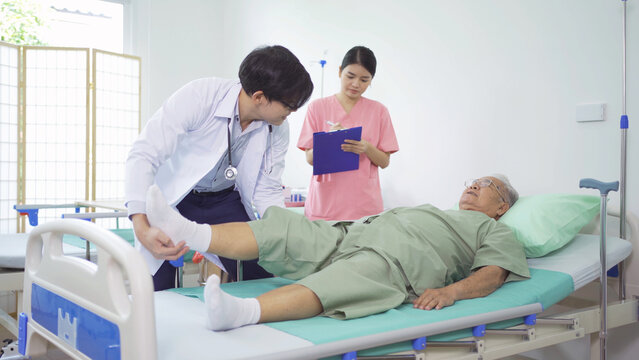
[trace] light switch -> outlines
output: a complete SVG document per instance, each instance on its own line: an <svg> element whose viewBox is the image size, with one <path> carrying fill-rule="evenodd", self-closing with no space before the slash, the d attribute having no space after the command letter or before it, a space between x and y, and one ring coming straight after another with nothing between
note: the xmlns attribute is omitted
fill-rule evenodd
<svg viewBox="0 0 639 360"><path fill-rule="evenodd" d="M597 104L578 104L576 110L576 122L605 121L605 104L599 103Z"/></svg>

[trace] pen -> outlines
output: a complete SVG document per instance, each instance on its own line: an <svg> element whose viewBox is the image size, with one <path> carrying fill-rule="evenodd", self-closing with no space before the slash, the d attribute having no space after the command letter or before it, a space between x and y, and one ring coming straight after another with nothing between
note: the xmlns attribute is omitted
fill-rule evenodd
<svg viewBox="0 0 639 360"><path fill-rule="evenodd" d="M330 121L327 121L326 123L331 126L334 126L336 124Z"/></svg>

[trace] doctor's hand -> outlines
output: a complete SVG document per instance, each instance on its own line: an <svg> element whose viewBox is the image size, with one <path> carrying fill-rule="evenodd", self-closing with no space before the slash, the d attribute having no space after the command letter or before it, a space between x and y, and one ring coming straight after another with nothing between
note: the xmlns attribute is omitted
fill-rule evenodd
<svg viewBox="0 0 639 360"><path fill-rule="evenodd" d="M445 288L433 289L429 289L425 290L423 294L417 299L413 301L414 308L425 310L435 309L439 310L447 306L453 305L455 301L455 297L454 290L450 287L443 287Z"/></svg>
<svg viewBox="0 0 639 360"><path fill-rule="evenodd" d="M157 259L174 260L178 259L189 251L189 247L185 245L185 241L180 241L176 246L173 242L166 234L159 229L149 225L148 220L145 214L134 214L132 218L135 235L142 245Z"/></svg>

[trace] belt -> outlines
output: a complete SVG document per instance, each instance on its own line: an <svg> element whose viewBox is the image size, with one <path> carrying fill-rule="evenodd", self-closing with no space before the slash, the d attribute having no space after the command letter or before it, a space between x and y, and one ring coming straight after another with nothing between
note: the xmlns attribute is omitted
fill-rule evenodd
<svg viewBox="0 0 639 360"><path fill-rule="evenodd" d="M198 196L215 196L227 193L234 191L234 186L232 186L228 188L223 190L217 191L200 191L193 189L191 193Z"/></svg>

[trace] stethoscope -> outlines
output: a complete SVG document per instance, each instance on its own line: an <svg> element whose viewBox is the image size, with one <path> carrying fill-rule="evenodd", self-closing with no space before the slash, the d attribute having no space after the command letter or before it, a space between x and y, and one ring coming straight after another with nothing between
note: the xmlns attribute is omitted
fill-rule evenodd
<svg viewBox="0 0 639 360"><path fill-rule="evenodd" d="M238 172L237 168L232 164L231 149L231 136L230 127L231 119L229 118L227 125L227 145L228 163L228 167L225 169L224 174L225 179L231 181L235 180L237 178ZM272 125L269 124L269 139L271 142L270 146L271 156L271 163L272 161ZM272 163L271 168L268 173L272 172Z"/></svg>
<svg viewBox="0 0 639 360"><path fill-rule="evenodd" d="M238 172L237 168L232 165L231 150L231 136L230 127L231 119L229 118L227 125L227 146L228 160L229 166L225 169L224 173L225 179L231 181L236 179Z"/></svg>

